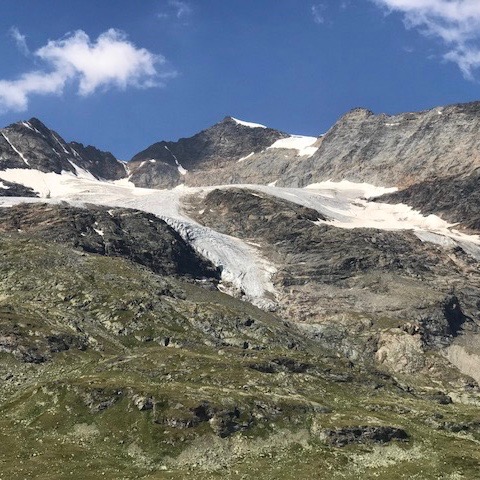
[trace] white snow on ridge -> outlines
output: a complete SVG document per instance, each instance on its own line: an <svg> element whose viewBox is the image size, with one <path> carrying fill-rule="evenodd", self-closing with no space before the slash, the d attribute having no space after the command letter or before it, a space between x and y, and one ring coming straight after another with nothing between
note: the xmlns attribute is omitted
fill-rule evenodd
<svg viewBox="0 0 480 480"><path fill-rule="evenodd" d="M332 196L345 196L351 199L360 198L369 199L398 191L398 188L394 187L380 187L365 183L358 183L345 180L337 182L329 180L323 182L311 184L305 187L305 189L316 191L320 191L324 194L329 191Z"/></svg>
<svg viewBox="0 0 480 480"><path fill-rule="evenodd" d="M60 145L64 152L65 153L68 155L70 155L70 153L60 141L52 131L52 135L57 143Z"/></svg>
<svg viewBox="0 0 480 480"><path fill-rule="evenodd" d="M2 131L2 135L7 142L10 146L22 159L26 165L30 165L28 161L20 151L14 146L3 132Z"/></svg>
<svg viewBox="0 0 480 480"><path fill-rule="evenodd" d="M229 117L238 124L241 125L251 128L260 128L264 129L268 128L264 125L250 122L248 122L237 119L233 117Z"/></svg>
<svg viewBox="0 0 480 480"><path fill-rule="evenodd" d="M39 130L34 127L28 122L22 121L21 123L27 128L41 135L42 136L44 136Z"/></svg>
<svg viewBox="0 0 480 480"><path fill-rule="evenodd" d="M318 138L314 137L295 135L278 140L272 145L267 149L292 149L297 150L299 156L303 156L310 157L315 154L318 149L319 148L312 146L317 142Z"/></svg>

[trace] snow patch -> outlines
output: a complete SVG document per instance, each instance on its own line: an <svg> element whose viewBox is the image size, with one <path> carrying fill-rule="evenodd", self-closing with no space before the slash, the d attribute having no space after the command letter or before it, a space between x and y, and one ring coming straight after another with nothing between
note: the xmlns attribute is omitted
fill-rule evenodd
<svg viewBox="0 0 480 480"><path fill-rule="evenodd" d="M239 159L237 162L238 163L242 162L248 159L249 158L250 158L256 153L254 152L253 152L248 155Z"/></svg>
<svg viewBox="0 0 480 480"><path fill-rule="evenodd" d="M237 119L233 117L230 117L233 121L239 125L245 126L251 128L260 128L264 129L268 128L264 125L250 122L248 122Z"/></svg>
<svg viewBox="0 0 480 480"><path fill-rule="evenodd" d="M317 142L318 138L314 137L295 135L278 140L272 145L267 149L290 149L297 150L299 156L311 157L317 152L318 148L313 146Z"/></svg>
<svg viewBox="0 0 480 480"><path fill-rule="evenodd" d="M64 152L65 153L68 155L70 155L70 153L60 141L52 131L52 135L56 142L60 145Z"/></svg>
<svg viewBox="0 0 480 480"><path fill-rule="evenodd" d="M21 122L25 127L39 134L43 137L45 136L39 131L39 130L34 127L28 122L22 121L24 122Z"/></svg>
<svg viewBox="0 0 480 480"><path fill-rule="evenodd" d="M311 184L304 188L308 190L317 190L323 193L328 192L328 194L336 196L344 196L350 199L361 198L369 199L398 191L398 188L394 187L380 187L365 183L358 183L344 180L337 182L329 180L323 182Z"/></svg>
<svg viewBox="0 0 480 480"><path fill-rule="evenodd" d="M16 153L20 156L26 165L30 165L28 161L20 151L14 146L3 132L1 132L2 135L7 142L14 151Z"/></svg>
<svg viewBox="0 0 480 480"><path fill-rule="evenodd" d="M177 158L165 144L165 149L168 150L174 159L175 162L178 170L181 175L186 175L188 171L180 164Z"/></svg>
<svg viewBox="0 0 480 480"><path fill-rule="evenodd" d="M71 148L71 149L73 153L74 156L80 159L82 158L76 150L72 147Z"/></svg>

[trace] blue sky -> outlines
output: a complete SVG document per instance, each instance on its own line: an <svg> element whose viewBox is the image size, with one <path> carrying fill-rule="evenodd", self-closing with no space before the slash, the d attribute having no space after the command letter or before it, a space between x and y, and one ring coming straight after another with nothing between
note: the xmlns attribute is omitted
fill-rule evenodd
<svg viewBox="0 0 480 480"><path fill-rule="evenodd" d="M394 113L429 108L439 105L480 99L477 71L480 61L477 45L480 28L480 3L476 0L335 0L314 1L294 0L96 0L3 0L0 22L0 126L35 116L69 140L74 140L112 151L118 158L127 159L155 141L189 136L219 121L227 115L264 124L287 132L315 135L325 132L344 112L362 105L376 112Z"/></svg>

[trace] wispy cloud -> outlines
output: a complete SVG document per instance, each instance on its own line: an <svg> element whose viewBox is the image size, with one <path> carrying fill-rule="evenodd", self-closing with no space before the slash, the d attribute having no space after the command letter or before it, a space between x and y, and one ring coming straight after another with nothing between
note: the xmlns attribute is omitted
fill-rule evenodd
<svg viewBox="0 0 480 480"><path fill-rule="evenodd" d="M28 56L30 53L26 40L26 36L20 33L19 29L14 26L10 29L9 33L11 37L15 42L17 47L24 55Z"/></svg>
<svg viewBox="0 0 480 480"><path fill-rule="evenodd" d="M157 18L164 19L174 18L180 21L184 24L188 24L188 22L193 13L193 9L190 4L182 0L169 0L167 9L157 14Z"/></svg>
<svg viewBox="0 0 480 480"><path fill-rule="evenodd" d="M176 17L180 19L190 16L193 12L193 10L191 6L186 2L178 0L170 0L169 3L175 10L176 8Z"/></svg>
<svg viewBox="0 0 480 480"><path fill-rule="evenodd" d="M321 4L315 4L311 6L311 12L314 22L320 25L324 23L325 21L324 12L326 8L325 4L319 3Z"/></svg>
<svg viewBox="0 0 480 480"><path fill-rule="evenodd" d="M370 0L380 7L384 8L389 12L398 12L403 14L406 27L418 29L423 35L439 40L447 48L442 58L457 64L461 70L465 78L472 80L475 72L480 66L480 0Z"/></svg>
<svg viewBox="0 0 480 480"><path fill-rule="evenodd" d="M106 90L113 87L123 90L129 87L144 88L161 86L166 78L174 76L174 72L166 70L166 59L143 48L138 48L128 40L125 34L115 29L110 29L99 36L96 41L92 41L85 32L80 30L70 34L59 40L51 41L33 53L34 58L44 63L45 70L32 70L13 80L0 79L0 113L10 110L19 111L25 110L32 95L62 94L67 83L77 84L79 96L88 96L99 90Z"/></svg>

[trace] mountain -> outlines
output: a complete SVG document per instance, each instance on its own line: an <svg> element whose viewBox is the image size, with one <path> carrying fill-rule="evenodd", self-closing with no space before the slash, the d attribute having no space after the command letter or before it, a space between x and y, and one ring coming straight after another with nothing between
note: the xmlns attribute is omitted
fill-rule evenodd
<svg viewBox="0 0 480 480"><path fill-rule="evenodd" d="M190 138L172 142L159 142L134 156L130 165L131 181L139 186L155 188L171 187L182 183L192 186L223 184L268 184L276 182L276 186L299 187L327 180L348 180L386 186L407 187L419 181L429 181L433 178L462 177L470 175L480 166L478 131L480 119L480 102L434 108L430 110L396 115L375 114L365 109L354 109L345 115L324 135L317 138L289 135L227 117L224 121Z"/></svg>
<svg viewBox="0 0 480 480"><path fill-rule="evenodd" d="M260 152L288 135L266 127L237 120L231 117L226 117L223 121L189 138L183 138L175 142L157 142L134 156L129 163L130 181L139 187L158 188L171 187L185 182L190 183L190 177L195 177L197 172L224 170L228 171L232 164L243 158Z"/></svg>
<svg viewBox="0 0 480 480"><path fill-rule="evenodd" d="M392 116L383 114L377 115L366 109L355 109L345 115L327 132L317 152L309 158L290 167L282 176L279 185L290 186L303 186L327 179L338 180L348 180L386 186L407 187L417 182L454 176L467 176L480 167L480 139L477 134L480 124L480 101L466 104L459 104L413 113L406 113Z"/></svg>
<svg viewBox="0 0 480 480"><path fill-rule="evenodd" d="M480 340L480 254L477 153L479 104L473 103L396 116L377 115L360 108L347 113L324 136L308 137L288 134L230 117L192 137L153 144L125 165L109 153L74 142L69 143L35 119L4 128L0 139L0 459L5 478L241 479L380 478L403 479L476 478L479 470Z"/></svg>
<svg viewBox="0 0 480 480"><path fill-rule="evenodd" d="M11 169L32 169L44 172L51 172L55 173L68 172L76 174L82 169L95 177L110 180L116 180L125 176L125 167L108 152L102 152L93 147L85 147L81 144L75 142L68 144L55 132L49 129L35 117L27 121L18 122L0 130L0 170Z"/></svg>

